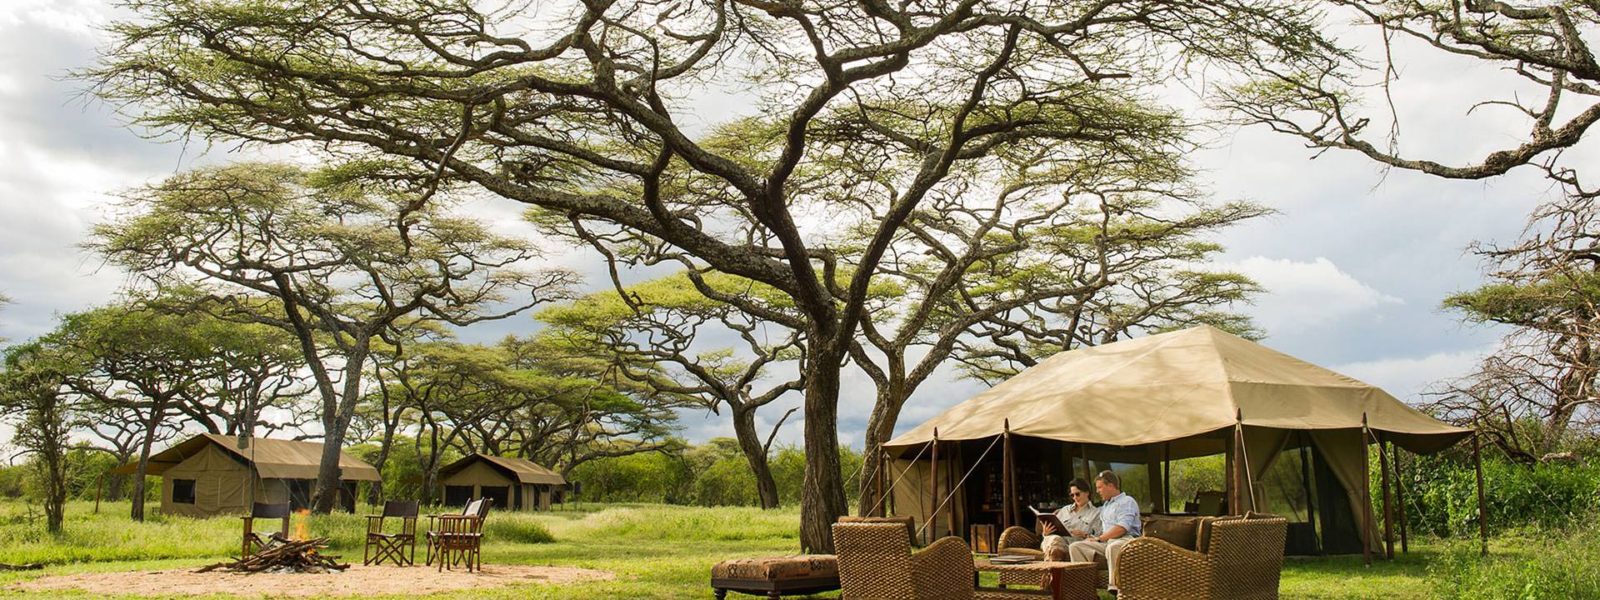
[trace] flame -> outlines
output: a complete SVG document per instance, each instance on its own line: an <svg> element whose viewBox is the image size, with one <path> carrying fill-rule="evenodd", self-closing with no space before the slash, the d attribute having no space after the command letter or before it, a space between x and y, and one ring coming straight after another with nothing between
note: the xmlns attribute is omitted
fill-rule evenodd
<svg viewBox="0 0 1600 600"><path fill-rule="evenodd" d="M295 541L304 541L309 539L309 523L311 511L307 509L303 509L295 512L299 518L295 524L293 535L291 539Z"/></svg>

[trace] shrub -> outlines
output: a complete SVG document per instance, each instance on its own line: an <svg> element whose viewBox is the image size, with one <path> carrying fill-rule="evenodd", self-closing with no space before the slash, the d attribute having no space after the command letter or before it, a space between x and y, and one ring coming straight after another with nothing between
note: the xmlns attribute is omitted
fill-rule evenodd
<svg viewBox="0 0 1600 600"><path fill-rule="evenodd" d="M1483 464L1489 526L1496 531L1519 528L1560 529L1600 509L1600 464L1543 463L1531 466L1516 464L1501 459L1485 457ZM1432 457L1407 458L1404 474L1407 521L1414 530L1441 536L1473 535L1478 528L1476 475L1470 460L1446 453ZM1374 494L1375 504L1381 495Z"/></svg>

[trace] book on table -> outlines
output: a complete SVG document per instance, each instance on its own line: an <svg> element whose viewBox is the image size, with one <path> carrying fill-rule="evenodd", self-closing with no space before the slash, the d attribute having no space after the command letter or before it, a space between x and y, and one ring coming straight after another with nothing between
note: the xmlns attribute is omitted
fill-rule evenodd
<svg viewBox="0 0 1600 600"><path fill-rule="evenodd" d="M1041 559L1030 555L1006 554L990 557L989 562L992 564L1021 564L1035 562Z"/></svg>

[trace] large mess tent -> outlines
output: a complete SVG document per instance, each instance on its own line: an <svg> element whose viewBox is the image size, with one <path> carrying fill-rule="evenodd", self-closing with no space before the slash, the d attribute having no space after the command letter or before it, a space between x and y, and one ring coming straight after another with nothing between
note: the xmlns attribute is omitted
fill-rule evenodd
<svg viewBox="0 0 1600 600"><path fill-rule="evenodd" d="M323 443L260 438L249 438L242 448L237 437L209 433L194 436L150 457L146 473L162 477L161 513L200 517L248 512L252 502L271 503L288 503L296 510L308 507L319 467ZM381 476L375 467L341 451L340 455L341 505L347 512L354 509L357 481L377 482ZM114 468L113 473L134 474L138 466L136 462Z"/></svg>
<svg viewBox="0 0 1600 600"><path fill-rule="evenodd" d="M889 511L915 517L929 536L966 532L969 524L1014 525L1034 522L1025 507L1062 499L1069 480L1110 468L1122 473L1125 487L1149 512L1168 513L1177 498L1169 498L1173 460L1223 455L1222 501L1197 511L1233 514L1283 507L1272 495L1294 492L1300 516L1293 515L1288 550L1295 555L1379 551L1382 539L1391 537L1390 518L1384 519L1384 538L1377 537L1369 474L1369 444L1378 444L1384 506L1389 506L1392 446L1425 455L1448 448L1473 433L1425 415L1378 388L1206 325L1192 328L1060 353L949 409L885 444L884 467L876 485L889 489ZM1261 484L1274 468L1295 470L1297 491Z"/></svg>

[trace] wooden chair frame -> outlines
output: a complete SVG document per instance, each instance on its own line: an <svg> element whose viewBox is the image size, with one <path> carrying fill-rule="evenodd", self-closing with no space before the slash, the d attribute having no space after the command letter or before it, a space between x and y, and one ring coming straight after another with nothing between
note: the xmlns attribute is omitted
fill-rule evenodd
<svg viewBox="0 0 1600 600"><path fill-rule="evenodd" d="M427 535L427 555L425 564L432 565L434 560L439 560L438 570L443 570L465 563L469 572L482 569L481 553L482 527L493 501L489 498L480 498L467 503L459 514L429 515L430 523Z"/></svg>
<svg viewBox="0 0 1600 600"><path fill-rule="evenodd" d="M381 515L367 515L367 529L363 565L380 564L386 560L392 561L396 566L409 566L414 564L416 532L419 510L418 503L409 501L386 501ZM401 522L401 530L397 533L384 533L384 525L388 518L398 518Z"/></svg>
<svg viewBox="0 0 1600 600"><path fill-rule="evenodd" d="M250 515L241 517L243 524L243 535L241 551L241 558L247 558L268 545L272 539L284 540L288 539L291 512L289 503L274 504L270 503L254 503ZM280 519L279 531L268 534L264 536L255 530L255 519Z"/></svg>

